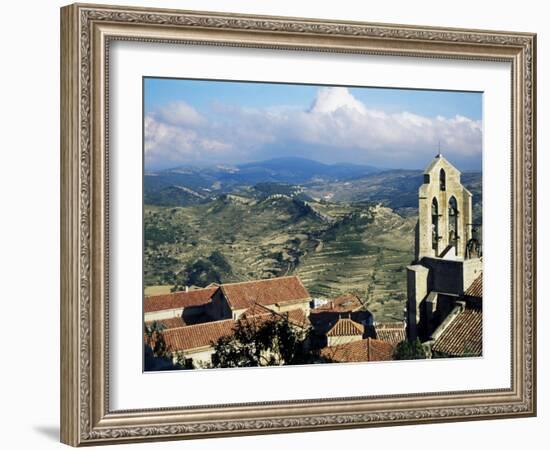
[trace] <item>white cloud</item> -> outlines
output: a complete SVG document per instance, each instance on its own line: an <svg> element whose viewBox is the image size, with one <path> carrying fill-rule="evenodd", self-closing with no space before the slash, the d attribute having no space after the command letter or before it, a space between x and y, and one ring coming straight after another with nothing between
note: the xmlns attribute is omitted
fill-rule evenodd
<svg viewBox="0 0 550 450"><path fill-rule="evenodd" d="M363 114L366 112L365 106L351 95L348 89L343 87L324 87L319 89L317 96L311 108L311 113L332 113L341 109L346 109Z"/></svg>
<svg viewBox="0 0 550 450"><path fill-rule="evenodd" d="M149 166L166 166L198 162L220 162L229 163L292 155L309 157L325 161L345 161L372 164L389 167L423 167L437 151L439 141L444 153L454 159L473 163L480 160L481 148L481 122L463 116L447 117L426 117L406 111L390 113L370 108L355 98L346 87L326 87L320 89L310 109L306 111L278 106L269 108L246 108L228 105L218 106L205 117L185 102L174 103L147 116L145 124L146 161Z"/></svg>
<svg viewBox="0 0 550 450"><path fill-rule="evenodd" d="M209 129L200 129L208 123L198 112L188 105L183 104L179 105L171 105L166 109L145 116L144 128L145 138L144 146L146 167L168 167L185 163L193 163L202 161L203 156L207 157L217 154L219 158L223 158L224 153L231 149L231 143L217 140L208 136Z"/></svg>
<svg viewBox="0 0 550 450"><path fill-rule="evenodd" d="M183 101L174 102L157 111L156 115L158 119L166 123L178 126L191 126L196 127L205 125L206 122L203 116L192 107Z"/></svg>

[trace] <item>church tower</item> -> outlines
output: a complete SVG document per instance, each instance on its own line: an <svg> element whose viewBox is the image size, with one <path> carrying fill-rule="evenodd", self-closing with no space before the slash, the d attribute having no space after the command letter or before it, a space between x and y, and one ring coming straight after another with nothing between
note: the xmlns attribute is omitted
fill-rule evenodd
<svg viewBox="0 0 550 450"><path fill-rule="evenodd" d="M431 338L432 334L464 297L464 293L472 283L482 272L482 256L481 247L477 239L472 239L472 195L461 183L461 173L439 153L425 170L423 183L419 188L418 220L416 232L415 262L407 268L407 300L406 315L408 340L413 341L418 337L423 342L428 342Z"/></svg>
<svg viewBox="0 0 550 450"><path fill-rule="evenodd" d="M430 257L459 260L466 258L466 247L472 236L472 195L461 183L461 173L439 153L425 170L423 183L419 189L419 217L417 227L415 254L416 262L425 257Z"/></svg>

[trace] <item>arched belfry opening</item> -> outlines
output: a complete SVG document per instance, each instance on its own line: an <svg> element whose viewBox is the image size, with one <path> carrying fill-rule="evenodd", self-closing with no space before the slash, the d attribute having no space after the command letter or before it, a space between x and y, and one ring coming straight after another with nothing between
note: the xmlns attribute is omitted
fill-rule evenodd
<svg viewBox="0 0 550 450"><path fill-rule="evenodd" d="M438 252L439 230L439 216L438 203L436 198L434 197L432 201L431 209L432 227L432 249L435 251L436 257Z"/></svg>
<svg viewBox="0 0 550 450"><path fill-rule="evenodd" d="M443 168L440 170L439 177L439 184L441 192L446 190L446 174L444 169Z"/></svg>
<svg viewBox="0 0 550 450"><path fill-rule="evenodd" d="M415 260L420 260L424 257L430 257L452 259L464 259L466 252L466 245L472 237L472 195L461 183L461 173L439 153L424 171L424 182L420 185L418 193L419 217L417 239L415 247Z"/></svg>
<svg viewBox="0 0 550 450"><path fill-rule="evenodd" d="M448 203L448 221L449 235L448 237L449 241L449 245L453 245L455 248L455 254L458 254L458 214L459 214L456 197L451 196Z"/></svg>

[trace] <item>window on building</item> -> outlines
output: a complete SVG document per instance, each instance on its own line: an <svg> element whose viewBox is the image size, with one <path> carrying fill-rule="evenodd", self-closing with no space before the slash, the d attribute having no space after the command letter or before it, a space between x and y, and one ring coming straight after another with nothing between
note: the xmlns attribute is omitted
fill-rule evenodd
<svg viewBox="0 0 550 450"><path fill-rule="evenodd" d="M439 220L438 203L436 198L434 197L432 201L431 211L432 221L431 226L432 224L432 248L437 254L438 246L439 235L438 224Z"/></svg>
<svg viewBox="0 0 550 450"><path fill-rule="evenodd" d="M446 189L446 174L443 168L442 170L441 168L440 173L439 179L440 183L440 189L441 191L445 191Z"/></svg>
<svg viewBox="0 0 550 450"><path fill-rule="evenodd" d="M454 245L455 247L455 252L458 253L458 229L458 210L456 198L453 196L449 199L448 212L448 216L449 238L449 244Z"/></svg>

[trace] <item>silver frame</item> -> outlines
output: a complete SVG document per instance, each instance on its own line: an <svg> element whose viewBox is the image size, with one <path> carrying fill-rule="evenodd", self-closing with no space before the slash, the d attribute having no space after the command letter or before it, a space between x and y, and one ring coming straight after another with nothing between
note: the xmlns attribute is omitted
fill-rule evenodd
<svg viewBox="0 0 550 450"><path fill-rule="evenodd" d="M536 415L536 356L535 315L536 239L535 132L536 35L528 33L426 27L218 13L75 4L61 9L61 297L61 441L74 446L156 440L306 431L374 426L531 416ZM512 69L512 184L512 324L511 387L507 389L332 399L299 400L245 404L121 411L110 411L108 393L108 209L108 71L109 45L114 40L133 40L137 41L349 53L510 62Z"/></svg>

